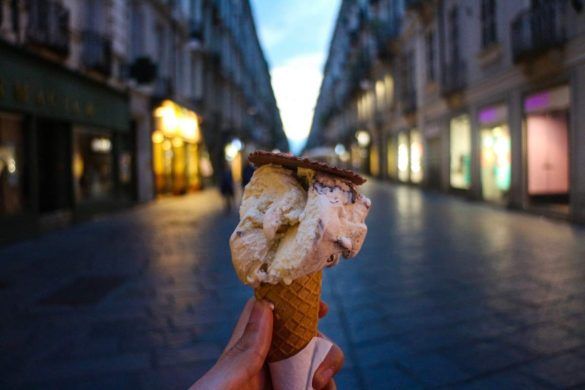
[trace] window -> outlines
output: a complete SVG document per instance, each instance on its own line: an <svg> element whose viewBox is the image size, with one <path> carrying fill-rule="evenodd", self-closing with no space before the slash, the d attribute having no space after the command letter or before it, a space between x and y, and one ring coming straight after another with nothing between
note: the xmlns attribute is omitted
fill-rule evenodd
<svg viewBox="0 0 585 390"><path fill-rule="evenodd" d="M450 59L452 64L459 60L460 56L459 45L459 27L458 22L459 16L458 7L453 7L449 14L449 28L450 50Z"/></svg>
<svg viewBox="0 0 585 390"><path fill-rule="evenodd" d="M435 59L434 36L434 31L429 31L426 35L425 39L426 41L426 62L427 70L426 68L427 78L427 82L431 82L435 81L436 77L435 70Z"/></svg>
<svg viewBox="0 0 585 390"><path fill-rule="evenodd" d="M496 4L495 0L481 0L481 24L482 48L485 48L492 44L497 43L496 16Z"/></svg>
<svg viewBox="0 0 585 390"><path fill-rule="evenodd" d="M75 181L75 192L77 201L100 200L109 198L113 193L113 177L114 169L112 136L109 132L101 131L96 131L83 128L77 128L75 132L75 138L73 164L73 170Z"/></svg>
<svg viewBox="0 0 585 390"><path fill-rule="evenodd" d="M24 176L23 161L23 144L21 124L21 119L17 116L6 114L0 114L0 215L7 214L13 214L21 212L23 208L23 180Z"/></svg>

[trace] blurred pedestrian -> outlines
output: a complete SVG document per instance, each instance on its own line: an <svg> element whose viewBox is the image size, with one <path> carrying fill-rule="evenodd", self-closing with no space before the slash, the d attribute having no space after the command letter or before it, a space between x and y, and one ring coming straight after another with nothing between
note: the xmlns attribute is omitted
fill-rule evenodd
<svg viewBox="0 0 585 390"><path fill-rule="evenodd" d="M243 188L249 183L253 175L254 171L254 167L247 161L246 161L243 169L242 176L242 181L241 183Z"/></svg>
<svg viewBox="0 0 585 390"><path fill-rule="evenodd" d="M220 185L220 191L224 199L226 213L229 213L231 210L234 197L234 187L232 174L230 166L226 165L223 172Z"/></svg>

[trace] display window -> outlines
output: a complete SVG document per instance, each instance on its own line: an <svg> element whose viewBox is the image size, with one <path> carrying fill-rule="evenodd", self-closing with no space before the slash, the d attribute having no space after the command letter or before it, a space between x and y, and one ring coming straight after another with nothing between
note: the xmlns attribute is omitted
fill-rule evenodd
<svg viewBox="0 0 585 390"><path fill-rule="evenodd" d="M370 149L369 162L369 170L371 175L375 177L379 175L380 166L379 161L379 154L378 150L377 145L371 145Z"/></svg>
<svg viewBox="0 0 585 390"><path fill-rule="evenodd" d="M402 182L407 182L409 179L409 142L407 133L402 132L398 136L398 179Z"/></svg>
<svg viewBox="0 0 585 390"><path fill-rule="evenodd" d="M489 127L481 129L481 177L483 198L490 201L498 202L502 202L506 200L510 188L511 174L511 144L510 135L507 126L503 125L493 127Z"/></svg>
<svg viewBox="0 0 585 390"><path fill-rule="evenodd" d="M556 113L528 115L526 123L527 134L528 184L528 193L532 196L560 196L567 195L569 191L569 157L567 112L557 112Z"/></svg>
<svg viewBox="0 0 585 390"><path fill-rule="evenodd" d="M169 100L165 100L155 109L153 114L156 128L152 135L153 153L153 170L156 190L158 194L168 193L181 194L191 190L195 190L201 187L200 153L199 146L201 139L198 116L193 112Z"/></svg>
<svg viewBox="0 0 585 390"><path fill-rule="evenodd" d="M471 185L471 129L469 115L462 115L452 119L450 125L450 184L452 188L468 190Z"/></svg>
<svg viewBox="0 0 585 390"><path fill-rule="evenodd" d="M0 113L0 215L16 214L22 212L24 207L23 186L24 175L23 164L23 140L22 121L20 116L4 113Z"/></svg>
<svg viewBox="0 0 585 390"><path fill-rule="evenodd" d="M389 178L397 178L397 148L395 138L391 136L387 140L387 170Z"/></svg>
<svg viewBox="0 0 585 390"><path fill-rule="evenodd" d="M412 183L421 183L423 178L423 142L421 132L417 130L412 130L410 134L410 179Z"/></svg>
<svg viewBox="0 0 585 390"><path fill-rule="evenodd" d="M107 199L113 195L114 184L113 171L113 148L112 133L105 131L77 127L74 131L74 146L73 169L75 193L77 201L86 201Z"/></svg>

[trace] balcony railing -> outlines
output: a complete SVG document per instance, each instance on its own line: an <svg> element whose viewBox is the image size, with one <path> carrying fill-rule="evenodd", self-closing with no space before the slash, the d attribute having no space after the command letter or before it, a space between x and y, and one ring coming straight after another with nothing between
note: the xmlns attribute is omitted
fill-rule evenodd
<svg viewBox="0 0 585 390"><path fill-rule="evenodd" d="M566 1L562 0L549 0L536 7L525 11L517 16L512 23L511 35L513 58L516 63L532 56L538 55L552 48L563 45L566 41L565 19L566 11Z"/></svg>
<svg viewBox="0 0 585 390"><path fill-rule="evenodd" d="M112 71L112 47L111 40L107 37L97 32L87 30L82 33L82 61L84 66L89 69L94 70L106 76L110 76Z"/></svg>
<svg viewBox="0 0 585 390"><path fill-rule="evenodd" d="M465 88L467 84L467 71L466 62L462 60L456 60L451 63L444 66L442 75L441 90L442 95L449 95L457 92Z"/></svg>
<svg viewBox="0 0 585 390"><path fill-rule="evenodd" d="M29 0L28 5L28 19L26 29L26 37L27 43L37 46L43 47L50 50L56 54L63 56L67 56L70 50L69 15L69 10L54 1L48 0Z"/></svg>

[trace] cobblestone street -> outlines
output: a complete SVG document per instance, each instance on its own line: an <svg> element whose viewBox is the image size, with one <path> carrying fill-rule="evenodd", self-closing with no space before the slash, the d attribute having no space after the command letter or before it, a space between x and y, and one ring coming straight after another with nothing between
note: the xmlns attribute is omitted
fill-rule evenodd
<svg viewBox="0 0 585 390"><path fill-rule="evenodd" d="M368 220L369 232L363 249L355 261L342 262L337 268L325 271L323 299L331 306L329 314L321 323L321 329L341 346L346 354L346 365L336 379L340 389L373 389L447 387L468 388L566 388L585 384L585 230L571 225L438 194L424 193L417 189L374 183L364 185L364 192L373 199L373 208ZM228 238L238 220L235 212L226 217L217 192L210 190L190 196L163 200L0 249L0 388L87 389L133 388L152 389L185 389L213 364L225 344L240 311L251 292L237 280L230 261Z"/></svg>

